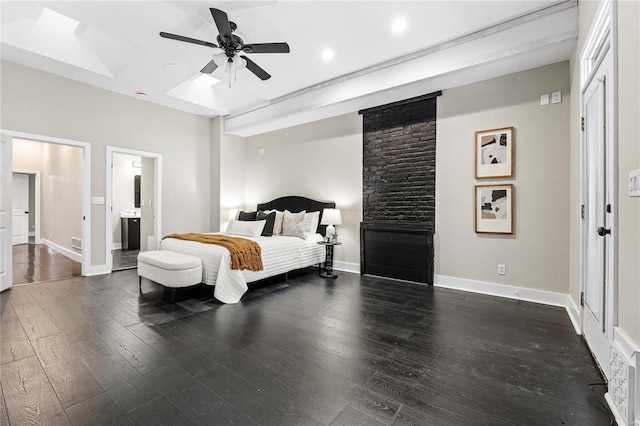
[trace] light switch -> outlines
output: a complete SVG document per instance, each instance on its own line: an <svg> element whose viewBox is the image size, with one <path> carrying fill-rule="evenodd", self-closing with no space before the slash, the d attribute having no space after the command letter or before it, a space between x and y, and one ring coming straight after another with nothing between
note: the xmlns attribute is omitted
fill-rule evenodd
<svg viewBox="0 0 640 426"><path fill-rule="evenodd" d="M265 151L263 147L259 147L257 150L257 154L259 155L263 155Z"/></svg>
<svg viewBox="0 0 640 426"><path fill-rule="evenodd" d="M540 105L548 105L549 103L549 94L545 94L540 96Z"/></svg>
<svg viewBox="0 0 640 426"><path fill-rule="evenodd" d="M636 170L629 171L629 197L640 197L640 169Z"/></svg>
<svg viewBox="0 0 640 426"><path fill-rule="evenodd" d="M551 102L552 104L561 103L561 92L559 91L557 92L553 92L551 98Z"/></svg>

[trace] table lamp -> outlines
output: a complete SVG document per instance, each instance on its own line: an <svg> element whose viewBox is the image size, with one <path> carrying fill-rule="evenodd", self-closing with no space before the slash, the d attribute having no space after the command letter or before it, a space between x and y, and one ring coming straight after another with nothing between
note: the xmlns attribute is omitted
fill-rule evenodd
<svg viewBox="0 0 640 426"><path fill-rule="evenodd" d="M326 236L331 239L335 233L335 225L342 225L340 209L330 208L325 208L323 211L322 218L320 224L323 225L327 225Z"/></svg>

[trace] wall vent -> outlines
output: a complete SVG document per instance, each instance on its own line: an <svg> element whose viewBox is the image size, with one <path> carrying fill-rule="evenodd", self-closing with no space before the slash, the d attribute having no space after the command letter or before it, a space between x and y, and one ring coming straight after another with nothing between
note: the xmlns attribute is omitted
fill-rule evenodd
<svg viewBox="0 0 640 426"><path fill-rule="evenodd" d="M82 250L82 239L76 237L72 237L71 242L71 243L72 248L79 249L77 250Z"/></svg>
<svg viewBox="0 0 640 426"><path fill-rule="evenodd" d="M610 362L611 378L608 384L608 390L621 418L629 424L633 424L634 384L634 372L631 363L627 361L626 357L621 354L614 345L610 345Z"/></svg>

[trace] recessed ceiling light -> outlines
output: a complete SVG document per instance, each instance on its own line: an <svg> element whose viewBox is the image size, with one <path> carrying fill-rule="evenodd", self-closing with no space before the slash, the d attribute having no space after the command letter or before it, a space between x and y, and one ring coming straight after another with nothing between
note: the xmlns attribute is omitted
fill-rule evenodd
<svg viewBox="0 0 640 426"><path fill-rule="evenodd" d="M322 59L325 61L330 61L333 59L334 55L333 51L329 49L325 49L322 53Z"/></svg>
<svg viewBox="0 0 640 426"><path fill-rule="evenodd" d="M402 32L406 29L407 25L406 19L402 18L396 18L392 24L392 28L393 32L397 33L401 33Z"/></svg>

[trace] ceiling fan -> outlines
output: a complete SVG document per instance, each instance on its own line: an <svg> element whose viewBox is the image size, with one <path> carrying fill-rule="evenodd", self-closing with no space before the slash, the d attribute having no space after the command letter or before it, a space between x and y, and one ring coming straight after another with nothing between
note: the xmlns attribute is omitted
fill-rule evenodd
<svg viewBox="0 0 640 426"><path fill-rule="evenodd" d="M159 33L161 37L200 45L213 48L221 49L222 52L214 55L212 60L200 71L209 75L219 67L224 67L228 71L234 68L237 70L245 67L262 80L267 80L272 76L246 56L238 53L290 53L289 45L285 42L271 43L259 43L245 44L241 38L233 33L238 27L234 22L230 22L226 13L219 9L209 8L219 33L217 37L218 45L210 42L195 39L179 35L163 32Z"/></svg>

